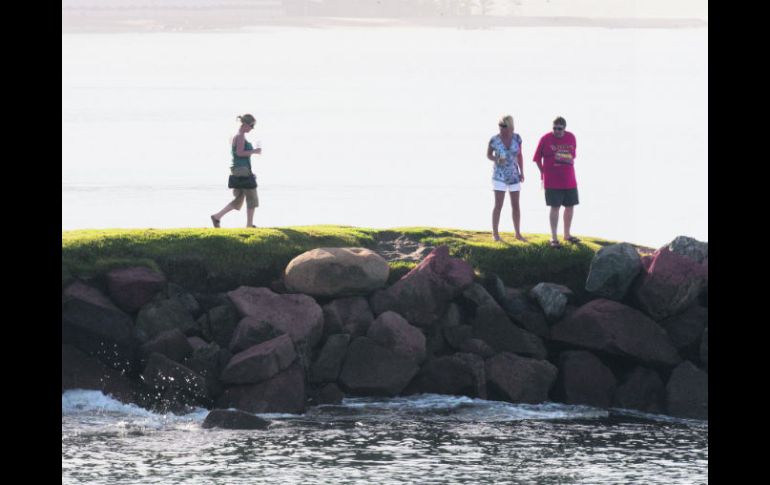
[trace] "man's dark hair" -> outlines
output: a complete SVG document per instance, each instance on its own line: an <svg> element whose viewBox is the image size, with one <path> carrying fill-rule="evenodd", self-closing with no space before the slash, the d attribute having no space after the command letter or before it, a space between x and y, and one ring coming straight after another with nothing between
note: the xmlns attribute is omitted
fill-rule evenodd
<svg viewBox="0 0 770 485"><path fill-rule="evenodd" d="M563 117L559 116L553 122L554 125L562 125L566 127L566 121Z"/></svg>

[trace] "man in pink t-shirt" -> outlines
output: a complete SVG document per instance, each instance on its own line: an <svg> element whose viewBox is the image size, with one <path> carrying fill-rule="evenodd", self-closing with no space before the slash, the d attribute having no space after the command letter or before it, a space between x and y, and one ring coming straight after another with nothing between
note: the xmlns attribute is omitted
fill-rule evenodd
<svg viewBox="0 0 770 485"><path fill-rule="evenodd" d="M557 238L557 230L560 207L564 205L564 240L575 244L581 240L569 234L573 215L574 206L579 203L576 179L574 169L574 160L576 156L576 138L571 132L565 131L567 121L562 117L557 117L553 123L553 132L545 134L540 140L534 154L533 160L539 168L545 190L546 204L550 207L551 247L558 248L562 247Z"/></svg>

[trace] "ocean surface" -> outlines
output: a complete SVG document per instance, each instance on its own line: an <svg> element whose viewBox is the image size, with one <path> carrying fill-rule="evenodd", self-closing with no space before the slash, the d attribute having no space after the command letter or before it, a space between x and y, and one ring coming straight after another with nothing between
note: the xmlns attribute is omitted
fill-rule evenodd
<svg viewBox="0 0 770 485"><path fill-rule="evenodd" d="M708 472L708 422L617 410L555 404L526 405L429 394L390 399L346 398L342 404L311 408L303 415L261 415L273 422L267 430L239 431L201 428L207 412L204 408L185 416L155 414L132 405L124 405L96 391L70 390L62 395L62 484L308 484L542 484L707 484Z"/></svg>
<svg viewBox="0 0 770 485"><path fill-rule="evenodd" d="M230 159L230 139L237 130L236 115L252 112L259 122L248 138L262 143L263 155L252 159L259 182L260 205L254 223L264 227L318 224L335 224L371 227L425 226L491 230L491 163L486 158L486 147L501 115L510 113L522 138L526 177L521 194L522 231L548 233L547 211L532 153L556 116L564 116L577 139L576 169L581 201L575 212L572 232L659 247L681 234L708 240L708 28L507 27L470 29L415 27L359 28L254 27L233 31L178 33L62 34L62 228L201 227L231 199L226 184ZM245 214L229 213L222 227L245 227ZM513 231L508 202L501 217L501 231Z"/></svg>

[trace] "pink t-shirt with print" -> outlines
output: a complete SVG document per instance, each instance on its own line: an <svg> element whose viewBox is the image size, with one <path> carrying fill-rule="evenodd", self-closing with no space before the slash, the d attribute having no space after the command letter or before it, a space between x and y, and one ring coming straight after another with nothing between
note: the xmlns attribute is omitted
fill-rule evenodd
<svg viewBox="0 0 770 485"><path fill-rule="evenodd" d="M576 156L576 138L570 131L565 131L562 137L558 138L551 132L541 137L532 159L536 162L541 161L543 166L544 187L550 189L571 189L577 187L574 169L574 160Z"/></svg>

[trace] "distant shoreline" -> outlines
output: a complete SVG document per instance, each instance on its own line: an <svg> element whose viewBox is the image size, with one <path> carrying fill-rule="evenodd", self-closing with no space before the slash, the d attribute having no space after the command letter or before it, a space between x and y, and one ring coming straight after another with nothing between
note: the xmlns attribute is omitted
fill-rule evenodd
<svg viewBox="0 0 770 485"><path fill-rule="evenodd" d="M214 9L87 9L67 8L62 10L62 34L79 33L139 33L222 32L264 27L328 28L349 27L398 27L403 28L418 27L476 29L519 27L584 27L607 28L700 28L709 26L706 20L695 18L620 18L553 16L548 17L532 16L504 16L422 17L381 18L367 17L312 17L266 16L262 13L240 8L224 9L220 8Z"/></svg>

